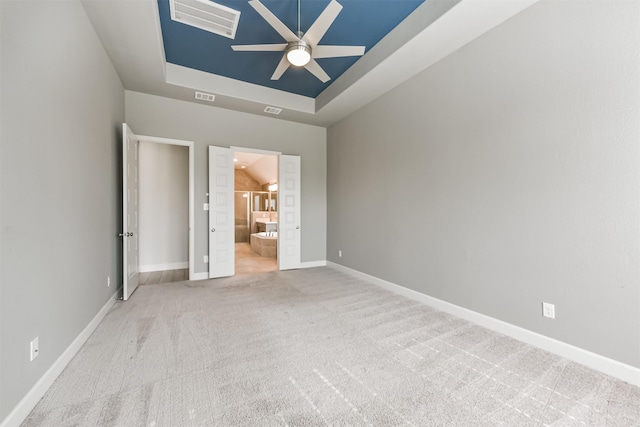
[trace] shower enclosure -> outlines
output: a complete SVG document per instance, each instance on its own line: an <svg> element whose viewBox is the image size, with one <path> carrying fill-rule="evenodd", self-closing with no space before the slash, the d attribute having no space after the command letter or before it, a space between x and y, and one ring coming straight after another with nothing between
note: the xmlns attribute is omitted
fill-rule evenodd
<svg viewBox="0 0 640 427"><path fill-rule="evenodd" d="M250 242L250 235L259 231L255 219L256 216L270 216L277 211L277 191L235 191L235 242Z"/></svg>

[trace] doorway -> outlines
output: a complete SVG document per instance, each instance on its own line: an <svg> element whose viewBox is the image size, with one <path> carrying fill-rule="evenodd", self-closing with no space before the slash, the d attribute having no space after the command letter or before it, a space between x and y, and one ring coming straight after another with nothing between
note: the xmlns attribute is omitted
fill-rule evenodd
<svg viewBox="0 0 640 427"><path fill-rule="evenodd" d="M122 193L123 197L122 213L123 217L123 230L120 234L123 246L123 270L122 299L127 300L138 286L140 277L139 242L140 215L139 190L139 165L140 161L139 152L141 143L165 144L174 146L187 147L188 165L188 186L180 191L188 193L188 220L186 224L187 233L188 261L188 271L185 275L190 280L194 280L194 145L193 141L188 141L141 135L136 135L127 124L123 123Z"/></svg>
<svg viewBox="0 0 640 427"><path fill-rule="evenodd" d="M300 268L301 240L300 220L301 206L301 188L300 157L267 151L232 147L228 148L210 145L208 154L209 172L208 200L209 220L209 278L232 277L235 273L235 167L234 156L236 152L246 152L276 156L278 166L277 171L277 196L265 203L264 221L265 233L276 232L277 270L284 270ZM277 219L273 222L270 206L277 211ZM262 206L262 200L256 203ZM269 225L276 228L267 229Z"/></svg>
<svg viewBox="0 0 640 427"><path fill-rule="evenodd" d="M139 268L141 285L151 282L164 283L174 281L174 277L184 277L188 271L188 214L188 147L145 141L141 141L139 150Z"/></svg>
<svg viewBox="0 0 640 427"><path fill-rule="evenodd" d="M277 270L278 224L277 183L278 169L278 156L274 154L266 154L254 152L236 150L234 154L234 187L235 261L235 274L253 274Z"/></svg>

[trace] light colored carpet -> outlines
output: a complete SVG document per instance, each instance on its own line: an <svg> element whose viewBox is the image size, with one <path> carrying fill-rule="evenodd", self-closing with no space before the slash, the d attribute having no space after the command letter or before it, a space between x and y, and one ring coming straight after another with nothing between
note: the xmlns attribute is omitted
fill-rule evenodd
<svg viewBox="0 0 640 427"><path fill-rule="evenodd" d="M397 426L543 426L625 426L640 425L640 389L566 360L374 286L326 267L286 272L274 272L205 281L141 286L128 302L118 302L24 423L28 426Z"/></svg>

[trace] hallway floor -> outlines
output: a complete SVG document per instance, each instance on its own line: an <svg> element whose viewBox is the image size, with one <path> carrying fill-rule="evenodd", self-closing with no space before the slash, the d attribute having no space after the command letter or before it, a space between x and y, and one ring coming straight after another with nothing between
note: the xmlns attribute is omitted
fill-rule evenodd
<svg viewBox="0 0 640 427"><path fill-rule="evenodd" d="M172 270L149 272L143 272L139 273L139 285L151 285L169 283L184 281L189 279L188 269L178 269L176 270Z"/></svg>

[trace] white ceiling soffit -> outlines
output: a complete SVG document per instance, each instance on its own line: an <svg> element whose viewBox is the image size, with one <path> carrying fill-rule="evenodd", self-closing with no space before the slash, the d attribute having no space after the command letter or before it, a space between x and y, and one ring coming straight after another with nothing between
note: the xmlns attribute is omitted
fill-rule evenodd
<svg viewBox="0 0 640 427"><path fill-rule="evenodd" d="M204 30L212 33L234 39L240 17L240 12L222 5L206 0L170 0L169 3L171 16L172 20Z"/></svg>
<svg viewBox="0 0 640 427"><path fill-rule="evenodd" d="M269 105L284 109L278 118L321 126L329 126L410 78L439 60L533 4L539 0L462 0L429 26L399 48L395 48L386 59L375 58L376 46L315 99L306 97L181 67L165 62L156 0L122 1L104 1L82 0L83 5L126 89L161 96L194 102L193 89L215 94L217 107L265 115L264 106Z"/></svg>
<svg viewBox="0 0 640 427"><path fill-rule="evenodd" d="M173 64L166 63L166 82L170 84L232 97L263 104L263 109L265 104L296 111L313 114L315 110L315 99L300 95L282 91L221 76Z"/></svg>

